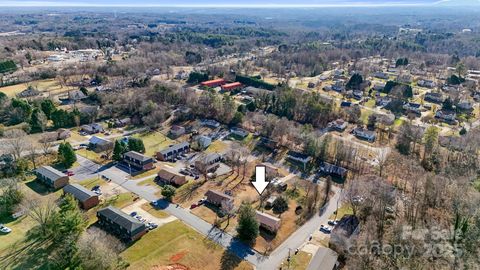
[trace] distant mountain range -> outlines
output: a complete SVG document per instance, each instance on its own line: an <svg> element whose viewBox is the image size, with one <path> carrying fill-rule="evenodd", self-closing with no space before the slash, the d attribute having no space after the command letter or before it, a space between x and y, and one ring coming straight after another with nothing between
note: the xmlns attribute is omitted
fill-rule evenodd
<svg viewBox="0 0 480 270"><path fill-rule="evenodd" d="M357 0L342 0L338 1L334 0L251 0L239 0L235 2L226 0L178 0L174 1L168 0L139 0L135 1L129 0L75 0L71 1L67 0L0 0L0 6L166 6L207 7L289 7L300 6L298 7L316 6L320 7L325 6L339 7L364 6L406 6L410 5L429 6L480 6L480 0Z"/></svg>

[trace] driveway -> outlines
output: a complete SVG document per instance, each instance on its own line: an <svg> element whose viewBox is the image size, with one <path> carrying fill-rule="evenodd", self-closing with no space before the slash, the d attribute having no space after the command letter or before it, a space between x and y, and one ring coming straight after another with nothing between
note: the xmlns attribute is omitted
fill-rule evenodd
<svg viewBox="0 0 480 270"><path fill-rule="evenodd" d="M153 222L157 224L159 226L161 226L170 222L177 220L178 219L174 216L169 216L165 218L159 218L154 216L140 207L144 204L148 203L145 199L141 199L134 203L121 209L126 213L129 214L133 212L137 212L137 214L144 218L149 222Z"/></svg>
<svg viewBox="0 0 480 270"><path fill-rule="evenodd" d="M77 154L77 161L80 165L70 170L75 174L71 177L76 180L81 181L88 179L91 179L98 176L97 172L101 166L92 161Z"/></svg>

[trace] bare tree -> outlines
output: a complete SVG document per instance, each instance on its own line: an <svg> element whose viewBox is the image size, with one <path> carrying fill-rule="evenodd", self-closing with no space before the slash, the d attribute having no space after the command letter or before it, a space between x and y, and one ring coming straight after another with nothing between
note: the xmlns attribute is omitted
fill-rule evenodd
<svg viewBox="0 0 480 270"><path fill-rule="evenodd" d="M17 129L10 129L12 130L7 130L4 135L7 139L6 144L9 150L9 151L13 156L15 160L16 160L21 157L23 151L24 152L25 150L27 145L25 139L26 135L27 135L23 130Z"/></svg>

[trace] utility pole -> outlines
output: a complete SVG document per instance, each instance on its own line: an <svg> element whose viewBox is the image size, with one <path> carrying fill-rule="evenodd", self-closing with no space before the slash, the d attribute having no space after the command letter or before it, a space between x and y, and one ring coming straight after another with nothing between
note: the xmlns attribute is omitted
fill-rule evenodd
<svg viewBox="0 0 480 270"><path fill-rule="evenodd" d="M290 269L290 263L291 257L290 252L291 254L291 248L289 248L288 251L288 256L287 260L288 266L287 264L287 269Z"/></svg>

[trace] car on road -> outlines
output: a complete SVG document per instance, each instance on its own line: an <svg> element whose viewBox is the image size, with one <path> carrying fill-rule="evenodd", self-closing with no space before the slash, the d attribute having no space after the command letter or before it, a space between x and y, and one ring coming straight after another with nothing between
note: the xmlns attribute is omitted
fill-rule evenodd
<svg viewBox="0 0 480 270"><path fill-rule="evenodd" d="M2 224L0 224L0 232L5 233L10 233L12 230L11 229L7 227Z"/></svg>
<svg viewBox="0 0 480 270"><path fill-rule="evenodd" d="M323 225L321 225L320 230L322 232L326 234L330 234L332 230L331 227Z"/></svg>
<svg viewBox="0 0 480 270"><path fill-rule="evenodd" d="M131 212L130 215L131 216L133 217L137 216L137 212L133 211L135 212Z"/></svg>

